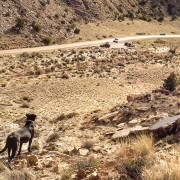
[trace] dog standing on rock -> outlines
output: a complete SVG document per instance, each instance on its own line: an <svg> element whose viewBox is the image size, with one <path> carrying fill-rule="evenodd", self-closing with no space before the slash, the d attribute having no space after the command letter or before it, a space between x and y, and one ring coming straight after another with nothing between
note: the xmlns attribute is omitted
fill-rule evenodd
<svg viewBox="0 0 180 180"><path fill-rule="evenodd" d="M28 151L31 152L31 149L30 149L33 137L34 137L34 127L33 123L35 120L37 116L34 114L26 114L26 117L27 119L24 127L19 130L15 132L13 132L9 135L8 136L6 140L6 144L4 148L0 151L0 153L3 153L7 148L8 150L8 165L10 168L11 170L10 163L11 165L11 160L14 158L19 147L18 155L20 155L23 142L24 143L25 143L29 142Z"/></svg>

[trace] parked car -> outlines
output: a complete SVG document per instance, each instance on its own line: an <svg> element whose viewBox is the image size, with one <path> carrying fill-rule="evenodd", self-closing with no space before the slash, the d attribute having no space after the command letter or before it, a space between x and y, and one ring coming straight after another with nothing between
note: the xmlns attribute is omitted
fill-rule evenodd
<svg viewBox="0 0 180 180"><path fill-rule="evenodd" d="M125 42L124 45L124 46L128 46L129 42Z"/></svg>
<svg viewBox="0 0 180 180"><path fill-rule="evenodd" d="M135 47L135 45L133 43L129 43L128 47Z"/></svg>
<svg viewBox="0 0 180 180"><path fill-rule="evenodd" d="M100 46L100 47L104 47L109 48L110 46L109 42L107 42L101 45Z"/></svg>
<svg viewBox="0 0 180 180"><path fill-rule="evenodd" d="M163 32L161 33L159 34L161 35L167 35Z"/></svg>
<svg viewBox="0 0 180 180"><path fill-rule="evenodd" d="M118 37L117 39L116 37L113 41L113 42L118 43L119 41Z"/></svg>
<svg viewBox="0 0 180 180"><path fill-rule="evenodd" d="M131 42L126 42L125 41L124 46L131 47L135 47L135 45Z"/></svg>

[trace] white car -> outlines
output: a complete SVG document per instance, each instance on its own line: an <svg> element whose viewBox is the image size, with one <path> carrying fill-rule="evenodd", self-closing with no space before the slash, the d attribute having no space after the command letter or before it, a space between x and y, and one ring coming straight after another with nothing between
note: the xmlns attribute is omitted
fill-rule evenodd
<svg viewBox="0 0 180 180"><path fill-rule="evenodd" d="M118 38L115 38L113 41L113 42L118 43L119 42Z"/></svg>

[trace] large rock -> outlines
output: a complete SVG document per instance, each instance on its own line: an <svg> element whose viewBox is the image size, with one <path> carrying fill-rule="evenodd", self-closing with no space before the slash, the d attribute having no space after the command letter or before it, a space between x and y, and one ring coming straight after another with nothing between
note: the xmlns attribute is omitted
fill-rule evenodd
<svg viewBox="0 0 180 180"><path fill-rule="evenodd" d="M128 136L130 133L130 128L126 128L128 129L124 129L120 131L117 131L113 134L112 139L116 139Z"/></svg>
<svg viewBox="0 0 180 180"><path fill-rule="evenodd" d="M135 134L141 132L143 132L149 130L149 127L143 127L139 125L136 126L131 128L124 129L120 131L116 131L113 135L112 138L113 140L129 136L131 134Z"/></svg>

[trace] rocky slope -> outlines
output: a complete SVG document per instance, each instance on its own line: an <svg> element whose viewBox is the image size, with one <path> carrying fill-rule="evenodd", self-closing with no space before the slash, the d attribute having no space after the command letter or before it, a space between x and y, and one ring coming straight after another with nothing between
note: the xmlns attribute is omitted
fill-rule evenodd
<svg viewBox="0 0 180 180"><path fill-rule="evenodd" d="M108 0L104 1L94 0L96 1L86 0L73 0L75 1L58 0L54 1L48 0L21 1L17 0L12 1L8 0L3 0L0 5L0 17L1 21L0 28L0 39L1 37L0 46L1 49L5 49L23 47L39 46L54 43L63 43L67 41L75 39L77 41L85 37L78 34L86 30L86 31L86 35L91 33L87 31L90 27L86 25L90 23L94 23L102 28L105 20L111 22L118 21L124 21L124 19L140 19L144 21L163 21L167 17L171 17L175 20L179 14L179 2L175 0L173 1L158 1L134 0L136 1L127 0L120 2L117 0L112 1ZM104 36L100 32L99 30L99 36ZM112 25L107 25L110 30ZM111 36L114 30L112 26Z"/></svg>

